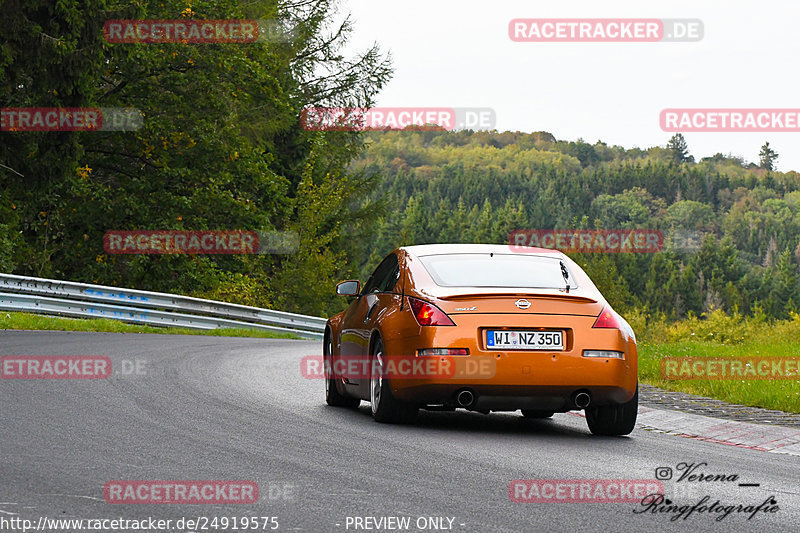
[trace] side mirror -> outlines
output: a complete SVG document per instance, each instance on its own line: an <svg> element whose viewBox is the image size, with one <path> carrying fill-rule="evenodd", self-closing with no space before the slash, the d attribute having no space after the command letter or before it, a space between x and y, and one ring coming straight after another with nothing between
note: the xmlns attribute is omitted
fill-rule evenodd
<svg viewBox="0 0 800 533"><path fill-rule="evenodd" d="M356 280L346 280L348 281L343 281L337 284L336 289L336 294L344 296L355 296L359 294L360 288L360 282Z"/></svg>

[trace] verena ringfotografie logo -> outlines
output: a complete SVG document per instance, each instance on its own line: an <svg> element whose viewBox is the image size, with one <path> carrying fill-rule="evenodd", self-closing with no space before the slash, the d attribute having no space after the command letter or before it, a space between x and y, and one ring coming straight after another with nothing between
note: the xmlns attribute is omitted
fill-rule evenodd
<svg viewBox="0 0 800 533"><path fill-rule="evenodd" d="M0 131L13 132L48 131L134 131L142 128L143 114L140 110L133 108L96 108L92 107L78 108L39 107L41 108L0 108Z"/></svg>
<svg viewBox="0 0 800 533"><path fill-rule="evenodd" d="M696 513L698 517L705 514L714 517L715 521L720 522L732 515L745 515L749 521L761 513L770 514L780 511L777 498L774 494L762 500L745 500L749 495L735 503L724 503L718 499L713 499L710 494L711 488L725 486L728 492L738 488L746 491L760 487L761 483L743 482L738 474L730 472L708 472L702 467L709 467L707 462L679 462L674 469L670 466L660 466L655 469L656 480L670 481L667 485L670 490L657 494L650 495L641 501L641 506L633 510L633 514L656 514L669 517L671 521L686 520Z"/></svg>
<svg viewBox="0 0 800 533"><path fill-rule="evenodd" d="M287 254L296 252L299 246L299 236L294 232L262 232L238 230L217 231L147 230L137 231L109 231L104 234L103 242L106 253L113 254Z"/></svg>
<svg viewBox="0 0 800 533"><path fill-rule="evenodd" d="M109 481L104 485L103 494L106 503L113 504L251 504L257 502L259 497L259 487L254 481L137 481Z"/></svg>
<svg viewBox="0 0 800 533"><path fill-rule="evenodd" d="M0 378L5 379L105 379L110 376L112 367L110 358L106 356L18 356L10 355L0 357Z"/></svg>
<svg viewBox="0 0 800 533"><path fill-rule="evenodd" d="M704 25L700 19L613 19L571 18L524 19L520 18L509 21L508 32L511 40L517 42L686 42L701 41L704 34Z"/></svg>
<svg viewBox="0 0 800 533"><path fill-rule="evenodd" d="M567 253L653 253L661 251L664 246L664 237L661 231L646 229L593 230L589 229L566 230L552 229L545 230L512 230L509 235L509 244L513 251L525 251L524 247L555 249Z"/></svg>
<svg viewBox="0 0 800 533"><path fill-rule="evenodd" d="M386 107L366 108L354 108L313 107L302 110L300 118L302 128L311 131L359 131L382 130L455 130L460 129L487 130L494 129L496 122L496 114L493 109L485 108Z"/></svg>
<svg viewBox="0 0 800 533"><path fill-rule="evenodd" d="M444 380L458 378L489 379L495 376L496 364L494 358L481 356L463 357L440 357L430 356L408 357L385 357L383 361L364 356L355 356L337 357L332 361L320 355L312 355L301 358L301 375L307 379L324 379L334 376L347 377L353 379L369 379L373 375L379 375L388 379L407 379Z"/></svg>
<svg viewBox="0 0 800 533"><path fill-rule="evenodd" d="M795 108L791 109L747 108L734 109L712 108L671 108L662 110L660 114L660 128L666 132L800 132L800 109Z"/></svg>
<svg viewBox="0 0 800 533"><path fill-rule="evenodd" d="M692 379L715 380L779 380L800 379L800 358L770 357L692 358L665 358L660 361L661 374L664 379L673 380L688 380Z"/></svg>
<svg viewBox="0 0 800 533"><path fill-rule="evenodd" d="M636 503L640 502L649 495L663 494L663 486L661 481L650 479L579 479L566 480L562 479L536 480L512 480L509 486L509 496L512 502L521 503Z"/></svg>

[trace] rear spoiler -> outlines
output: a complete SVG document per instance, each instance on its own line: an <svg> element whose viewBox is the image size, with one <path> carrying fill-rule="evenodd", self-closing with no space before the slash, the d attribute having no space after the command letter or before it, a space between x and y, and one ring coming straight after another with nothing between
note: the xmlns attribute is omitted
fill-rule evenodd
<svg viewBox="0 0 800 533"><path fill-rule="evenodd" d="M475 293L464 293L439 295L431 294L436 298L447 301L452 300L459 300L486 297L515 297L535 299L539 299L543 298L548 299L559 299L577 301L588 303L597 303L601 300L586 296L582 296L574 294L560 293L503 292L479 292Z"/></svg>

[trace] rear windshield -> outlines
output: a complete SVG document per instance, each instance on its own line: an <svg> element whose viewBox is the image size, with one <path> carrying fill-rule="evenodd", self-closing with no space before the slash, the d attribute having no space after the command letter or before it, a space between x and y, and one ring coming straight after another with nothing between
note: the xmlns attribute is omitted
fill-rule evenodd
<svg viewBox="0 0 800 533"><path fill-rule="evenodd" d="M566 264L557 257L545 257L530 255L475 253L432 255L420 257L422 263L437 285L447 287L508 287L562 289L569 283L570 288L576 288L577 284Z"/></svg>

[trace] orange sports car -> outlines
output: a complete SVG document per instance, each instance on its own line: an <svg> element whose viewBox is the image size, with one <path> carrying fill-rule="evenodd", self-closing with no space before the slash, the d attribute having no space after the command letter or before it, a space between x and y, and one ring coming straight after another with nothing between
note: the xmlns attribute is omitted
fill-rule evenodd
<svg viewBox="0 0 800 533"><path fill-rule="evenodd" d="M635 335L628 323L612 309L582 269L565 255L555 250L502 245L439 244L402 247L387 255L363 286L351 279L337 284L336 293L353 299L348 308L326 321L323 348L327 404L335 406L357 407L363 399L370 402L374 419L380 422L411 422L420 408L432 410L466 409L481 412L520 410L526 418L547 418L558 412L584 409L589 430L596 435L622 435L630 433L635 425L638 403L637 353Z"/></svg>

